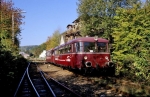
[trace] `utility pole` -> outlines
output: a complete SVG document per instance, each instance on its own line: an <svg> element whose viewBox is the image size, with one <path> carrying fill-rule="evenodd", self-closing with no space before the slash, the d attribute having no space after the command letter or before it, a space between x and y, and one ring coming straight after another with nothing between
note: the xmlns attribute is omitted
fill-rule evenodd
<svg viewBox="0 0 150 97"><path fill-rule="evenodd" d="M12 12L12 39L14 45L14 12Z"/></svg>
<svg viewBox="0 0 150 97"><path fill-rule="evenodd" d="M0 40L2 40L2 0L0 0L0 33L1 35Z"/></svg>
<svg viewBox="0 0 150 97"><path fill-rule="evenodd" d="M12 40L14 45L15 32L14 34L14 14L17 13L27 13L25 11L21 11L19 12L12 12Z"/></svg>

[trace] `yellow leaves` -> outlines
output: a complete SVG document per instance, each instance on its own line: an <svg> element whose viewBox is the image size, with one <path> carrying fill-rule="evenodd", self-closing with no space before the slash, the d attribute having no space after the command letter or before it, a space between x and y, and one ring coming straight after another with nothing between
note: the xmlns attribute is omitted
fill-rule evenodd
<svg viewBox="0 0 150 97"><path fill-rule="evenodd" d="M128 22L123 22L122 21L121 26L125 28L128 27L129 27L130 23Z"/></svg>
<svg viewBox="0 0 150 97"><path fill-rule="evenodd" d="M53 33L53 36L49 37L46 43L46 49L48 50L55 47L59 45L60 39L60 32L61 31L57 30Z"/></svg>

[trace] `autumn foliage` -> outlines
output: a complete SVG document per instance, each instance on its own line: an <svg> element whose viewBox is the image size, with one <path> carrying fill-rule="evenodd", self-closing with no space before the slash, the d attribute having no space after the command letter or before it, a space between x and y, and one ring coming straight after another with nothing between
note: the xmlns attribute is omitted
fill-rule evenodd
<svg viewBox="0 0 150 97"><path fill-rule="evenodd" d="M23 11L19 8L13 7L13 2L9 1L1 0L0 3L0 41L3 46L7 49L16 51L19 46L20 42L18 38L19 38L21 32L20 25L22 25L23 24L22 19L25 17L19 12ZM14 20L14 28L12 29L12 23ZM14 31L14 35L13 35L12 31L13 29ZM13 42L12 38L13 39L14 37L14 44ZM13 16L15 17L12 17Z"/></svg>

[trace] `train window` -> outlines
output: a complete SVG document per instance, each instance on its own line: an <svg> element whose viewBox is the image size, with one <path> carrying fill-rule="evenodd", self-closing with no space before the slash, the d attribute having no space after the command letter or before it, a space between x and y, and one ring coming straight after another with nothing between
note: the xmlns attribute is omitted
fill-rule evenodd
<svg viewBox="0 0 150 97"><path fill-rule="evenodd" d="M106 52L107 50L107 44L102 42L98 42L97 44L98 50L98 52Z"/></svg>
<svg viewBox="0 0 150 97"><path fill-rule="evenodd" d="M48 52L48 56L52 55L50 54L52 53Z"/></svg>
<svg viewBox="0 0 150 97"><path fill-rule="evenodd" d="M54 54L55 52L55 55L59 54L58 50L55 50Z"/></svg>
<svg viewBox="0 0 150 97"><path fill-rule="evenodd" d="M82 42L77 42L79 43L75 43L76 52L81 52L83 47L82 44Z"/></svg>
<svg viewBox="0 0 150 97"><path fill-rule="evenodd" d="M79 46L80 48L79 43L75 43L76 52L80 51L79 50Z"/></svg>
<svg viewBox="0 0 150 97"><path fill-rule="evenodd" d="M95 52L96 51L95 48L95 42L84 42L84 52Z"/></svg>
<svg viewBox="0 0 150 97"><path fill-rule="evenodd" d="M66 45L65 50L66 53L71 52L71 45Z"/></svg>
<svg viewBox="0 0 150 97"><path fill-rule="evenodd" d="M49 56L50 55L48 51L46 52L46 56Z"/></svg>
<svg viewBox="0 0 150 97"><path fill-rule="evenodd" d="M59 52L59 54L62 54L62 49L60 49Z"/></svg>
<svg viewBox="0 0 150 97"><path fill-rule="evenodd" d="M54 55L54 51L52 51L51 55Z"/></svg>
<svg viewBox="0 0 150 97"><path fill-rule="evenodd" d="M64 53L67 53L67 46L65 46L64 51Z"/></svg>
<svg viewBox="0 0 150 97"><path fill-rule="evenodd" d="M68 48L68 52L71 52L71 45L69 45Z"/></svg>
<svg viewBox="0 0 150 97"><path fill-rule="evenodd" d="M65 53L65 49L66 48L62 47L60 49L60 54L61 54Z"/></svg>

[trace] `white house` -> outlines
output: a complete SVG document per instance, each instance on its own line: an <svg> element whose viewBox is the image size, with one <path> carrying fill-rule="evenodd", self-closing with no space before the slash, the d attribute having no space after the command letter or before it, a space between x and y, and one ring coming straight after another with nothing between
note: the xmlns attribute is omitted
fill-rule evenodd
<svg viewBox="0 0 150 97"><path fill-rule="evenodd" d="M42 50L44 51L39 55L39 58L45 58L46 56L46 50Z"/></svg>
<svg viewBox="0 0 150 97"><path fill-rule="evenodd" d="M18 53L24 57L25 58L27 58L31 55L24 53L26 52L20 52Z"/></svg>
<svg viewBox="0 0 150 97"><path fill-rule="evenodd" d="M61 36L60 45L64 44L65 43L64 38L65 37Z"/></svg>

